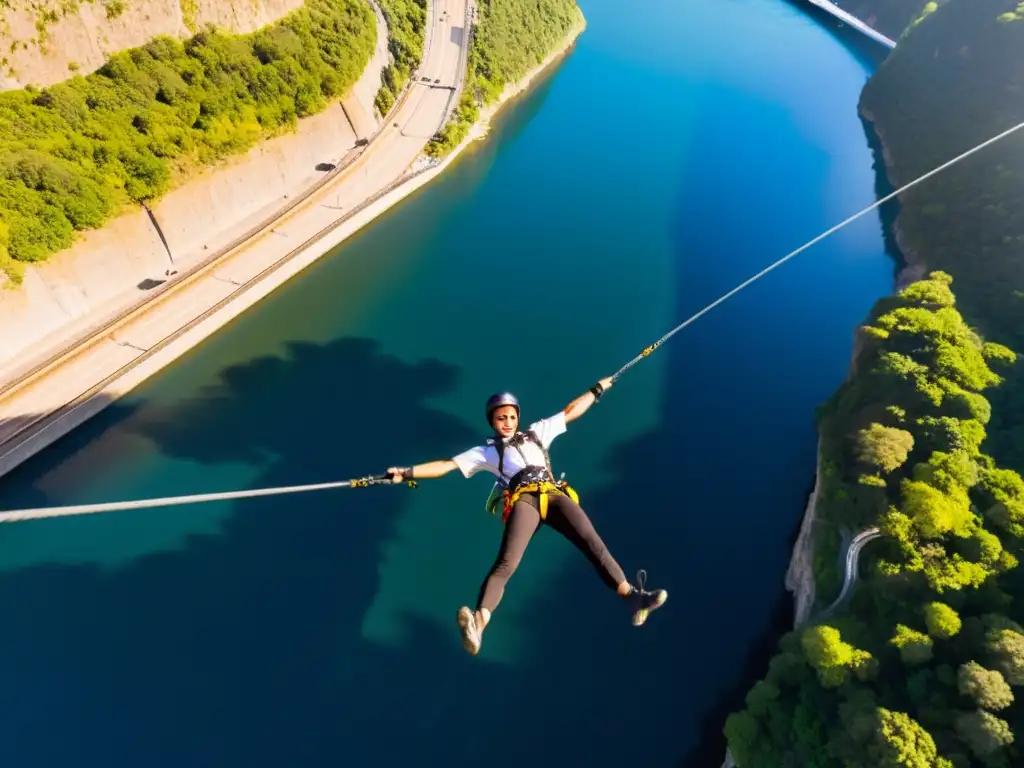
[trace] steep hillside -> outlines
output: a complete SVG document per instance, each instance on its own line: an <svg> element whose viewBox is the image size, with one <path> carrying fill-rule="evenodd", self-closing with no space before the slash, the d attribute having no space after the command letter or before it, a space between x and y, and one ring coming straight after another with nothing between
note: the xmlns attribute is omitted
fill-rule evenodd
<svg viewBox="0 0 1024 768"><path fill-rule="evenodd" d="M479 0L479 15L471 44L467 67L467 78L459 104L448 123L426 148L429 155L436 157L444 157L459 144L479 117L480 109L496 102L508 84L516 82L560 45L576 24L582 24L582 14L575 0Z"/></svg>
<svg viewBox="0 0 1024 768"><path fill-rule="evenodd" d="M846 535L878 528L883 536L865 549L853 597L828 617L817 617L784 637L764 679L749 691L744 710L729 717L725 729L732 754L741 768L1012 768L1024 760L1014 735L1024 732L1023 709L1014 696L1024 682L1024 630L1019 600L1019 559L1024 553L1024 480L984 453L986 426L995 410L985 395L1006 384L1001 375L1013 366L1016 356L1004 346L982 341L958 313L949 275L938 272L877 303L862 331L852 376L820 411L822 466L819 512L822 526ZM832 570L836 551L819 562ZM836 596L835 581L826 602Z"/></svg>
<svg viewBox="0 0 1024 768"><path fill-rule="evenodd" d="M0 90L18 89L28 85L45 86L64 80L75 74L87 74L97 69L112 55L120 51L139 46L160 35L186 38L210 23L226 31L246 33L271 24L302 5L302 0L0 0Z"/></svg>
<svg viewBox="0 0 1024 768"><path fill-rule="evenodd" d="M1024 136L1018 133L903 195L899 223L901 248L916 273L939 270L879 303L861 332L852 377L820 411L821 461L819 512L824 535L815 542L815 580L830 587L818 607L836 596L839 540L876 526L883 534L862 556L859 582L849 603L784 637L765 677L749 693L744 710L731 716L725 732L740 768L816 765L820 767L1008 768L1023 764L1024 703L1019 696L1024 677L1024 507L1024 369L1012 349L1024 350ZM1024 119L1024 4L1014 0L953 0L926 8L866 86L860 108L885 143L887 169L894 184L905 183Z"/></svg>
<svg viewBox="0 0 1024 768"><path fill-rule="evenodd" d="M245 36L204 30L185 41L160 36L141 47L116 54L96 72L38 91L30 89L0 93L0 267L17 280L19 264L40 261L73 244L76 232L101 227L128 204L155 201L202 168L226 157L240 155L263 139L294 129L297 119L323 111L331 101L343 97L358 80L371 56L376 38L375 16L365 0L310 0L277 23Z"/></svg>

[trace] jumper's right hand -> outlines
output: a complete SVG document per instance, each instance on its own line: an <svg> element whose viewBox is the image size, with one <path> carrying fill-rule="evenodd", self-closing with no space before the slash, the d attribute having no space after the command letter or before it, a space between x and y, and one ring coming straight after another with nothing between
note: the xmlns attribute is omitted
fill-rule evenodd
<svg viewBox="0 0 1024 768"><path fill-rule="evenodd" d="M399 483L404 481L402 468L394 467L389 467L386 472L390 477L392 483Z"/></svg>

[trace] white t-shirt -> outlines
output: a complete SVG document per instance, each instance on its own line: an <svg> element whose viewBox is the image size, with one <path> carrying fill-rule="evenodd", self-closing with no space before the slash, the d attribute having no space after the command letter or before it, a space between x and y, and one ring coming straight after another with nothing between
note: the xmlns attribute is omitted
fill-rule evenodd
<svg viewBox="0 0 1024 768"><path fill-rule="evenodd" d="M466 479L482 470L487 471L499 478L498 455L495 445L481 445L454 456L453 460ZM506 482L518 472L527 466L546 467L542 450L532 440L526 440L517 446L504 448L503 474ZM560 411L555 415L533 423L529 427L537 436L546 450L556 437L567 431L564 412ZM507 437L504 442L509 442Z"/></svg>

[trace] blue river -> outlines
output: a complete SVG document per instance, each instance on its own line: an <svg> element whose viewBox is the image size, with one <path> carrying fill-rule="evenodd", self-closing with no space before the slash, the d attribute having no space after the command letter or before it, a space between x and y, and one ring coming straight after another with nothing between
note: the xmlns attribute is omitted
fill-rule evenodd
<svg viewBox="0 0 1024 768"><path fill-rule="evenodd" d="M669 603L639 630L578 553L548 529L534 539L474 659L461 649L454 613L473 600L497 549L502 526L482 508L491 483L452 475L417 488L369 488L20 523L0 531L0 764L22 768L224 768L448 766L710 766L721 761L723 720L764 667L766 651L792 615L782 581L815 467L814 410L845 377L855 327L894 281L880 216L870 214L703 317L629 371L606 397L554 444L552 454L628 575L646 568L649 585L669 589ZM494 390L519 393L527 422L550 415L697 310L779 257L877 198L876 158L855 108L860 90L878 62L869 46L785 0L583 0L589 26L574 49L442 176L89 423L0 481L6 509L329 481L453 455L486 437L482 402Z"/></svg>

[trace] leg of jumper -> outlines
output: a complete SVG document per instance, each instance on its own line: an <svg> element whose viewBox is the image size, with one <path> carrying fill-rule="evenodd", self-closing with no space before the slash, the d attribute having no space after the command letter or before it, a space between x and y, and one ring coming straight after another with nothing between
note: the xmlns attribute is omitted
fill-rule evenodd
<svg viewBox="0 0 1024 768"><path fill-rule="evenodd" d="M549 496L548 513L546 523L567 539L586 556L606 584L623 596L628 595L629 585L622 569L614 559L597 533L590 520L582 508L567 496L553 494Z"/></svg>
<svg viewBox="0 0 1024 768"><path fill-rule="evenodd" d="M541 524L539 510L521 498L515 504L506 523L499 551L493 566L481 586L478 597L477 612L488 611L484 616L485 623L501 599L507 582L516 569L529 542Z"/></svg>

